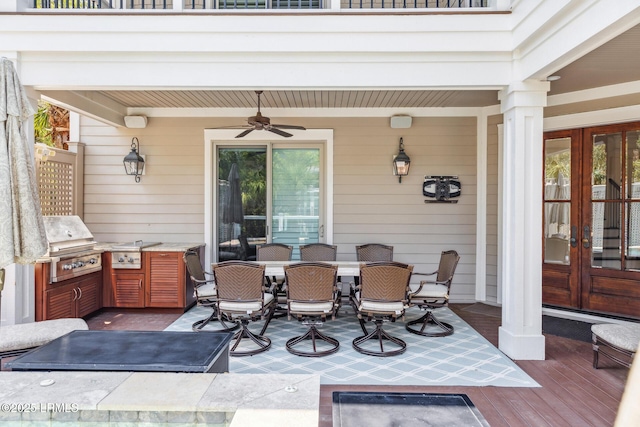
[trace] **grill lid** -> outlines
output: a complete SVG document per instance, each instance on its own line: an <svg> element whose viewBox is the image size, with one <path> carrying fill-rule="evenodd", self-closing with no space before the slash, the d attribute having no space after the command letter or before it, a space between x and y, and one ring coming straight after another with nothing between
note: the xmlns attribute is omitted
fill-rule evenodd
<svg viewBox="0 0 640 427"><path fill-rule="evenodd" d="M47 239L49 244L49 255L60 255L68 253L90 250L94 249L96 243L93 236L87 227L78 216L43 216Z"/></svg>

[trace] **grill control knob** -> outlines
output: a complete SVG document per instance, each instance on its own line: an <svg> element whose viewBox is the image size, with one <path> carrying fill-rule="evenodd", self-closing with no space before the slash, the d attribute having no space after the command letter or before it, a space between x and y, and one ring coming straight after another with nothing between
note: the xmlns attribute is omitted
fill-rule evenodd
<svg viewBox="0 0 640 427"><path fill-rule="evenodd" d="M95 264L97 263L97 259L95 258L90 258L88 262L91 264Z"/></svg>
<svg viewBox="0 0 640 427"><path fill-rule="evenodd" d="M119 257L118 260L118 262L123 263L125 261L123 257Z"/></svg>
<svg viewBox="0 0 640 427"><path fill-rule="evenodd" d="M73 268L70 264L66 264L62 266L63 270L71 270Z"/></svg>
<svg viewBox="0 0 640 427"><path fill-rule="evenodd" d="M86 264L82 261L79 261L77 264L77 267L82 267Z"/></svg>
<svg viewBox="0 0 640 427"><path fill-rule="evenodd" d="M130 262L128 263L134 263L134 261L135 261L133 257L129 257L128 261Z"/></svg>

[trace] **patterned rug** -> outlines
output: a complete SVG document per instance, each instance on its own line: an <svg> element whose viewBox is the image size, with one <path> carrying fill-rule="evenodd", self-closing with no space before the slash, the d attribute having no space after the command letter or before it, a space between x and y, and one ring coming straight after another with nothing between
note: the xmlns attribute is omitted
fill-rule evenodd
<svg viewBox="0 0 640 427"><path fill-rule="evenodd" d="M351 308L343 308L335 320L326 322L321 329L323 333L339 340L341 348L335 353L326 357L312 358L295 356L286 350L285 344L288 339L306 333L307 327L296 321L283 318L273 319L265 333L272 341L272 346L268 351L249 357L230 357L230 372L239 373L321 374L321 384L386 385L417 385L527 387L539 387L539 385L513 362L448 308L441 308L434 311L439 320L452 324L455 329L454 334L447 337L430 338L408 333L404 327L404 322L385 323L384 328L392 335L403 339L407 344L407 350L401 355L383 358L363 355L352 349L351 341L363 333ZM191 331L192 323L209 315L211 308L193 307L165 330L172 331ZM407 310L406 321L419 317L424 313L415 308ZM250 323L250 329L256 332L260 330L261 322ZM215 330L219 323L207 325L206 330Z"/></svg>

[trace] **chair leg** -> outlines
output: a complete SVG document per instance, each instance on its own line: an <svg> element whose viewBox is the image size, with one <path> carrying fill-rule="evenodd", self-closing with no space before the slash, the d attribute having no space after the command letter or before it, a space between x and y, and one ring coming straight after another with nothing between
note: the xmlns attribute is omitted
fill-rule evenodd
<svg viewBox="0 0 640 427"><path fill-rule="evenodd" d="M333 338L323 334L317 329L315 325L311 325L306 333L301 336L295 337L287 341L286 347L289 352L295 355L307 357L320 357L335 353L339 348L339 341ZM306 340L311 340L313 351L309 352L296 349L294 346L299 343ZM332 346L329 349L320 351L317 350L317 342L318 340L326 342Z"/></svg>
<svg viewBox="0 0 640 427"><path fill-rule="evenodd" d="M405 327L407 331L416 334L429 337L442 337L452 335L454 331L454 327L448 323L442 322L437 319L430 309L426 314L418 319L408 322ZM434 326L440 329L440 332L425 332L426 326ZM410 327L413 325L421 325L419 329Z"/></svg>
<svg viewBox="0 0 640 427"><path fill-rule="evenodd" d="M593 332L592 335L592 340L593 360L593 367L598 370L599 348L597 338L597 337Z"/></svg>
<svg viewBox="0 0 640 427"><path fill-rule="evenodd" d="M250 356L260 353L269 349L271 345L271 340L267 337L252 333L248 328L249 319L241 319L241 330L236 333L234 337L235 338L235 342L230 350L230 355L235 357ZM252 350L240 351L236 350L241 342L245 338L249 339L256 344L257 344L258 348Z"/></svg>
<svg viewBox="0 0 640 427"><path fill-rule="evenodd" d="M208 318L202 319L197 321L192 324L192 331L198 332L202 330L208 324L213 321L219 321L223 328L214 330L212 331L219 332L229 332L238 329L239 325L237 322L233 322L233 326L228 326L225 322L223 318L217 315L217 310L214 309L211 314Z"/></svg>
<svg viewBox="0 0 640 427"><path fill-rule="evenodd" d="M407 345L404 341L388 334L382 327L383 321L381 320L376 320L376 329L367 335L359 337L353 340L352 345L354 349L360 353L373 356L386 357L397 355L404 353ZM378 340L380 348L380 351L375 351L363 348L361 345L365 342L374 338ZM384 350L383 340L390 341L400 347L395 350Z"/></svg>

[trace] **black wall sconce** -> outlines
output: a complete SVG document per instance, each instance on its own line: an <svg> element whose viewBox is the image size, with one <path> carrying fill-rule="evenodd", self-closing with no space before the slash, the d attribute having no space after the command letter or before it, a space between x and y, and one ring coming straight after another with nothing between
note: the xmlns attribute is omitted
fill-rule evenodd
<svg viewBox="0 0 640 427"><path fill-rule="evenodd" d="M135 176L135 182L140 183L140 176L143 172L145 163L144 159L138 154L139 148L139 143L138 138L134 137L131 144L131 152L124 158L123 162L126 174Z"/></svg>
<svg viewBox="0 0 640 427"><path fill-rule="evenodd" d="M400 138L399 145L399 150L398 154L394 156L393 161L393 175L399 177L399 183L401 183L402 176L407 176L409 172L410 166L410 159L408 155L404 151L403 138Z"/></svg>

